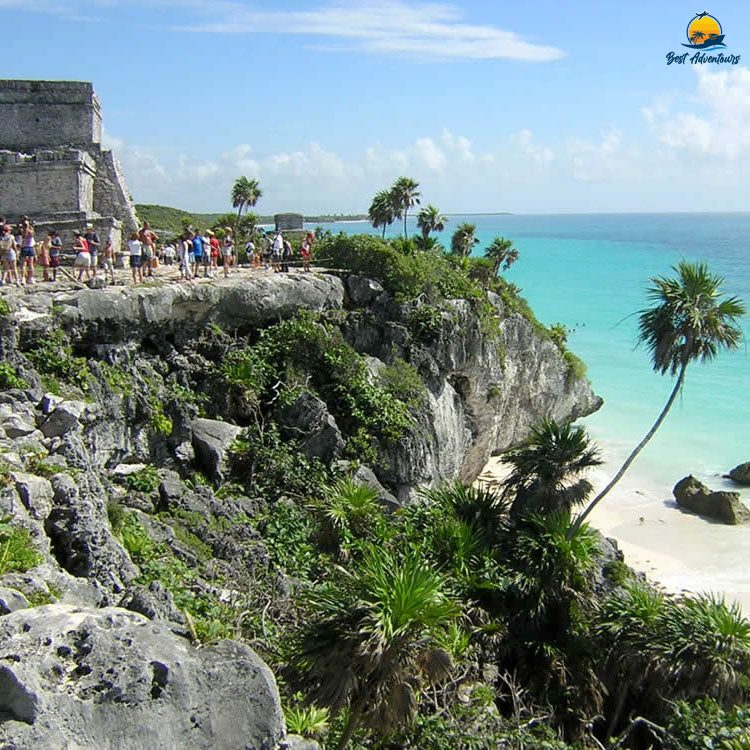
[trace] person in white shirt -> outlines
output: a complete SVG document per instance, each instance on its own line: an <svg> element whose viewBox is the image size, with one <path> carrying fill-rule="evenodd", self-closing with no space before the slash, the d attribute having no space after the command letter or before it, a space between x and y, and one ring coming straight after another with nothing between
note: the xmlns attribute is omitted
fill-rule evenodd
<svg viewBox="0 0 750 750"><path fill-rule="evenodd" d="M139 282L143 283L142 254L142 243L140 242L138 233L134 232L128 242L128 248L130 259L130 266L132 273L134 284Z"/></svg>

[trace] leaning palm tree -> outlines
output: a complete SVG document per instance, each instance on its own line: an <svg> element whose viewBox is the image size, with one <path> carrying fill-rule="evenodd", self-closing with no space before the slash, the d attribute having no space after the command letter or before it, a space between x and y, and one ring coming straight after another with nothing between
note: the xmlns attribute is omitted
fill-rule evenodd
<svg viewBox="0 0 750 750"><path fill-rule="evenodd" d="M707 362L715 358L721 349L737 350L742 338L742 330L736 321L747 312L744 303L736 297L720 298L720 291L724 278L711 273L705 263L692 263L682 260L674 269L678 278L659 277L650 279L653 285L647 291L648 297L657 304L640 312L638 341L646 346L651 355L653 369L662 375L668 372L677 379L667 402L650 430L627 458L611 481L591 502L574 523L577 528L620 479L663 422L683 384L688 363L698 360Z"/></svg>
<svg viewBox="0 0 750 750"><path fill-rule="evenodd" d="M396 206L403 215L404 227L404 238L408 240L407 229L407 216L409 208L414 206L420 204L420 192L418 191L419 183L408 177L399 177L395 182L391 190Z"/></svg>
<svg viewBox="0 0 750 750"><path fill-rule="evenodd" d="M529 511L549 513L561 510L569 510L574 505L584 502L593 488L589 481L581 476L590 468L602 464L597 449L592 446L584 428L567 425L559 425L552 419L544 419L540 424L532 429L531 435L523 446L505 454L500 461L513 469L503 482L503 497L513 497L511 515L520 515Z"/></svg>
<svg viewBox="0 0 750 750"><path fill-rule="evenodd" d="M469 223L463 223L458 226L453 234L451 241L451 252L455 255L466 256L470 255L475 245L479 244L479 240L476 236L476 225Z"/></svg>
<svg viewBox="0 0 750 750"><path fill-rule="evenodd" d="M349 715L337 748L344 748L357 728L364 726L385 735L409 721L415 713L422 683L435 683L448 675L452 667L450 655L437 645L437 639L460 613L446 593L443 577L427 564L422 550L411 550L399 556L381 548L371 548L356 567L335 584L310 595L319 611L324 613L324 619L306 628L295 662L311 685L310 698L318 705L327 706L336 711L348 707Z"/></svg>
<svg viewBox="0 0 750 750"><path fill-rule="evenodd" d="M391 225L398 216L394 204L392 195L390 190L382 190L375 195L368 210L368 216L374 228L382 227L383 231L382 236L384 240L386 228Z"/></svg>
<svg viewBox="0 0 750 750"><path fill-rule="evenodd" d="M512 246L512 241L501 237L495 237L492 242L485 250L485 258L490 258L493 262L493 275L497 275L502 264L503 270L507 270L519 258L519 251Z"/></svg>
<svg viewBox="0 0 750 750"><path fill-rule="evenodd" d="M448 220L446 216L440 214L439 209L431 204L429 204L420 210L417 217L417 224L422 233L422 237L426 240L432 232L442 232Z"/></svg>
<svg viewBox="0 0 750 750"><path fill-rule="evenodd" d="M244 176L240 176L235 182L232 188L231 194L232 206L237 209L237 233L239 233L241 216L244 209L254 207L262 196L262 192L256 179L249 179Z"/></svg>

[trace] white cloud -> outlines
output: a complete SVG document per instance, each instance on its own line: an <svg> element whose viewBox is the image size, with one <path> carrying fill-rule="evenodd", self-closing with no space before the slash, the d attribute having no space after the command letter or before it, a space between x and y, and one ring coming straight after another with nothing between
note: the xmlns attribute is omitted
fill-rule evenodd
<svg viewBox="0 0 750 750"><path fill-rule="evenodd" d="M534 141L534 137L531 131L527 129L524 129L511 137L511 141L515 148L516 152L538 167L542 167L550 163L555 158L551 147L538 145Z"/></svg>
<svg viewBox="0 0 750 750"><path fill-rule="evenodd" d="M464 136L454 136L448 129L443 129L441 137L441 141L446 148L457 156L460 161L467 163L473 163L475 160L475 155L473 154L471 142Z"/></svg>
<svg viewBox="0 0 750 750"><path fill-rule="evenodd" d="M618 174L622 174L630 160L623 146L623 132L616 128L611 128L603 133L599 141L592 141L577 137L569 139L566 146L567 165L573 177L586 182L603 180Z"/></svg>
<svg viewBox="0 0 750 750"><path fill-rule="evenodd" d="M642 110L644 117L659 141L671 149L688 154L702 155L732 163L750 156L750 68L739 67L729 70L713 72L700 67L697 72L697 94L689 100L692 111L674 111L674 102L659 99Z"/></svg>
<svg viewBox="0 0 750 750"><path fill-rule="evenodd" d="M431 170L440 171L444 170L448 162L447 157L431 138L425 137L416 139L414 147L415 152L419 161L426 167Z"/></svg>

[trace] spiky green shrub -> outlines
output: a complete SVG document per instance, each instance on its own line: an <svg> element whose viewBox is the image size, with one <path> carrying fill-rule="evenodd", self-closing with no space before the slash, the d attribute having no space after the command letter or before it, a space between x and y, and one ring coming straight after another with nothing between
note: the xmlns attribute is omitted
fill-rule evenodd
<svg viewBox="0 0 750 750"><path fill-rule="evenodd" d="M21 527L11 525L10 518L6 517L0 521L0 576L13 571L24 572L40 564L43 560L42 554L33 547L29 531Z"/></svg>

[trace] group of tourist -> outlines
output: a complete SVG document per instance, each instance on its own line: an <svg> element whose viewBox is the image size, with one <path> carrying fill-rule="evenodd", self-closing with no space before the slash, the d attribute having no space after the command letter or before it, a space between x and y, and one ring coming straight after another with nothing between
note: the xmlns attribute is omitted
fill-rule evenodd
<svg viewBox="0 0 750 750"><path fill-rule="evenodd" d="M179 265L180 282L191 281L202 273L204 277L213 278L218 276L221 267L225 279L229 277L230 269L238 266L237 247L230 227L225 227L221 239L212 231L186 230L180 238L161 247L157 245L159 238L151 229L148 222L144 222L140 230L133 233L125 246L134 283L142 283L153 275L160 261L167 266ZM57 231L50 228L42 242L37 242L33 224L27 215L13 228L0 216L0 258L2 262L2 274L0 284L31 285L35 283L34 269L37 262L41 265L43 281L57 281L63 247ZM103 248L92 223L86 223L84 231L75 230L73 246L73 278L79 281L96 277L98 268L102 269L106 280L115 284L115 249L108 239ZM248 259L255 269L263 267L273 269L274 273L288 273L295 254L290 243L278 229L272 238L262 231L255 241L251 238L245 245ZM309 272L315 234L308 232L302 243L300 252L303 269Z"/></svg>

